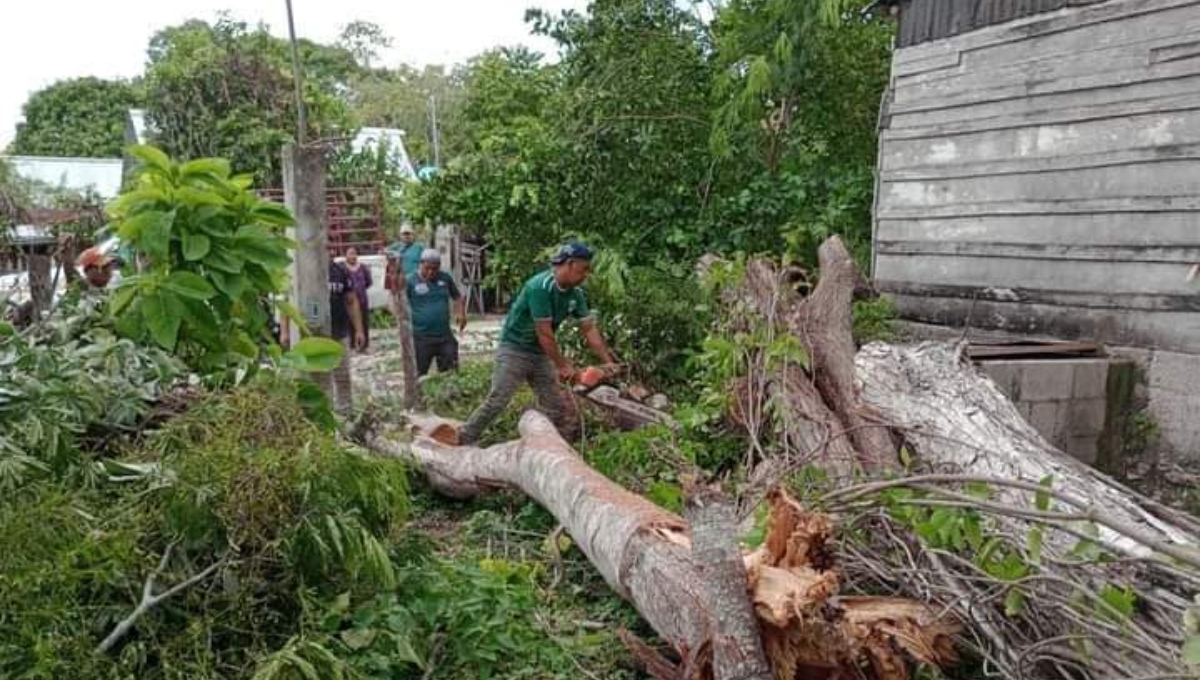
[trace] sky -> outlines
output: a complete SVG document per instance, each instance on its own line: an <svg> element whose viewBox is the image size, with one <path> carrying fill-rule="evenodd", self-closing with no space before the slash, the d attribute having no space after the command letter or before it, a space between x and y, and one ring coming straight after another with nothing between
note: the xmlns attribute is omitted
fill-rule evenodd
<svg viewBox="0 0 1200 680"><path fill-rule="evenodd" d="M0 150L12 139L27 95L60 79L92 75L103 78L134 77L143 71L148 40L160 28L194 18L213 21L221 10L229 10L234 18L254 24L261 20L277 35L287 36L285 0L34 0L7 2L0 23ZM333 42L343 25L355 19L376 22L393 38L394 46L381 58L380 66L401 62L420 64L460 62L491 47L521 43L550 54L554 46L547 40L531 36L523 16L530 5L549 10L584 9L588 0L293 0L297 35L322 42Z"/></svg>

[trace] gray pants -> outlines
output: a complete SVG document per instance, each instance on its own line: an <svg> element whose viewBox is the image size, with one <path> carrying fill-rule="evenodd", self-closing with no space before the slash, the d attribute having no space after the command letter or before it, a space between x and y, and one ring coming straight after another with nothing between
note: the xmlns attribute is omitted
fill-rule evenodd
<svg viewBox="0 0 1200 680"><path fill-rule="evenodd" d="M472 414L459 433L461 443L468 444L477 442L483 431L500 415L522 384L528 383L535 394L539 410L547 416L566 439L571 440L578 429L578 417L559 385L555 368L546 356L520 350L502 345L497 353L490 391L485 400Z"/></svg>

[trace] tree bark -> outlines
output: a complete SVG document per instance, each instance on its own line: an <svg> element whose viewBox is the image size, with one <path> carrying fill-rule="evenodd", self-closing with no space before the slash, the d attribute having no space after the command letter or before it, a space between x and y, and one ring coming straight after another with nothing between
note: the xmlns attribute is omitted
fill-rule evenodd
<svg viewBox="0 0 1200 680"><path fill-rule="evenodd" d="M391 292L391 300L398 331L403 382L402 402L405 409L411 411L422 408L422 400L419 388L417 367L411 320L411 310L407 294L407 274L404 270L402 258L396 257L396 280Z"/></svg>
<svg viewBox="0 0 1200 680"><path fill-rule="evenodd" d="M712 597L719 589L722 602L747 588L718 588L730 578L727 558L715 575L693 548L693 534L685 520L622 488L588 466L540 413L528 412L520 422L521 440L486 448L444 446L433 437L450 424L435 418L412 418L418 433L410 447L372 432L358 434L366 446L378 452L413 460L439 492L462 499L502 487L518 488L553 514L614 591L627 600L686 663L672 671L667 662L654 663L655 677L688 680L683 670L699 672L701 678L757 678L762 676L745 644L746 626L741 618L724 619L728 615ZM827 554L823 546L829 534L801 535L814 522L773 520L764 547L746 558L756 615L771 625L762 635L768 641L774 678L785 680L807 677L811 669L905 668L907 658L932 663L946 660L946 656L919 656L890 634L899 619L929 638L925 647L943 649L957 628L936 623L938 617L915 602L909 610L878 606L878 601L847 605L831 601L838 579L830 564L810 562L811 554ZM728 557L729 528L720 528L728 518L718 511L712 527L721 537L701 529L698 545L700 553ZM720 673L744 673L711 676L713 638L724 648ZM865 677L891 680L900 676L867 673ZM826 638L815 642L807 638L815 630ZM883 639L887 644L867 645L867 639ZM797 546L814 546L797 555ZM799 508L787 506L795 516Z"/></svg>
<svg viewBox="0 0 1200 680"><path fill-rule="evenodd" d="M771 680L773 676L766 659L759 628L748 594L748 580L743 557L738 547L736 507L717 487L698 486L687 490L685 513L692 529L693 558L698 562L709 588L708 605L720 615L715 617L716 630L711 632L712 662L714 677L735 680Z"/></svg>
<svg viewBox="0 0 1200 680"><path fill-rule="evenodd" d="M1096 541L1118 554L1146 558L1156 552L1199 565L1200 525L1187 515L1165 508L1055 448L1025 421L1014 405L990 379L978 372L951 344L925 343L914 346L894 346L876 343L862 348L855 363L864 401L903 431L925 468L940 473L961 474L1036 484L1048 479L1055 507L1090 517L1100 530ZM1005 506L1034 510L1034 491L996 486L993 501ZM1063 555L1071 546L1062 544L1055 551ZM1072 538L1068 535L1055 533L1061 541Z"/></svg>
<svg viewBox="0 0 1200 680"><path fill-rule="evenodd" d="M826 405L846 426L846 434L859 453L859 461L867 471L885 471L897 468L898 450L887 428L859 397L854 374L855 347L852 330L852 305L855 295L866 289L866 283L839 237L834 236L824 242L819 250L820 278L810 297L801 300L794 290L784 286L782 278L773 266L760 260L748 264L746 287L761 311L780 309L783 323L804 345L810 356L812 381Z"/></svg>

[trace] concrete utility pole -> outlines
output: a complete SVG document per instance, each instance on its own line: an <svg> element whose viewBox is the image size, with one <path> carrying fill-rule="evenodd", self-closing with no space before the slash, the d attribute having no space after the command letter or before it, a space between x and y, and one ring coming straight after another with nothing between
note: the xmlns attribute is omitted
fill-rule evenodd
<svg viewBox="0 0 1200 680"><path fill-rule="evenodd" d="M292 299L313 335L328 337L332 334L331 315L328 282L329 256L327 247L325 154L323 149L289 144L283 149L282 160L285 202L295 219L295 226L289 231L296 244L290 275L292 279ZM317 373L319 385L340 410L349 406L350 391L347 348L347 358L335 373ZM293 345L300 339L299 329L292 327L289 336Z"/></svg>
<svg viewBox="0 0 1200 680"><path fill-rule="evenodd" d="M302 145L305 143L307 120L306 106L303 97L303 76L299 56L291 0L285 0L286 4L293 73L297 111L297 142Z"/></svg>
<svg viewBox="0 0 1200 680"><path fill-rule="evenodd" d="M430 95L428 99L431 123L431 139L434 158L434 166L440 170L440 139L438 126L436 96Z"/></svg>

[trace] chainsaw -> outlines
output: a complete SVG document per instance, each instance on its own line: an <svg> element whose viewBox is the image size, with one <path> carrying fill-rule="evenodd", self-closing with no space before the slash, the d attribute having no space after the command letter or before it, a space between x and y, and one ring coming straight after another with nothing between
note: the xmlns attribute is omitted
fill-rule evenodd
<svg viewBox="0 0 1200 680"><path fill-rule="evenodd" d="M629 388L624 390L616 383L616 379L623 371L623 367L618 365L590 366L576 373L572 381L572 392L596 405L613 418L618 427L625 429L636 429L653 424L663 424L673 427L677 425L673 418L665 412L642 403L642 399L635 398L639 394L649 396L648 391L643 388Z"/></svg>

